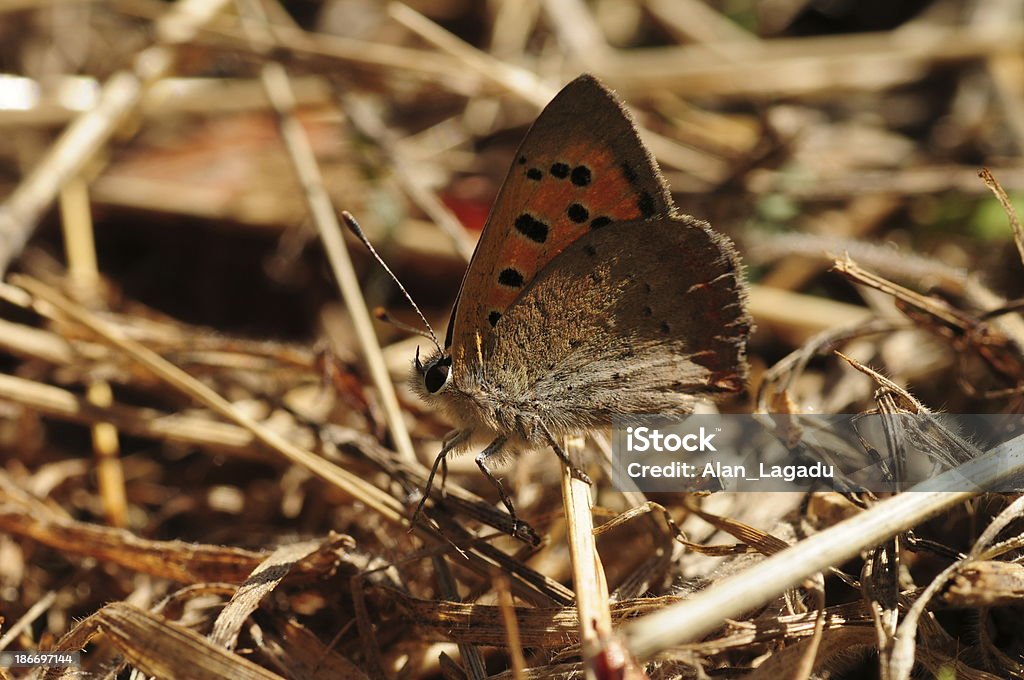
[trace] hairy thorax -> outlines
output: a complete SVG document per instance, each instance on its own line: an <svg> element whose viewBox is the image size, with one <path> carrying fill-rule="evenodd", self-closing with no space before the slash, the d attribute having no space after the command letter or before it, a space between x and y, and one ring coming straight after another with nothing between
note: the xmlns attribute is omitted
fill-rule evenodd
<svg viewBox="0 0 1024 680"><path fill-rule="evenodd" d="M542 414L535 409L539 405L518 395L510 395L491 385L478 374L470 371L455 375L441 390L431 393L424 388L422 373L414 367L411 383L415 391L431 409L443 415L453 426L456 431L468 433L467 439L458 449L484 445L503 435L508 441L505 448L516 451L541 448L548 444L543 428L539 425ZM545 423L550 431L551 426Z"/></svg>

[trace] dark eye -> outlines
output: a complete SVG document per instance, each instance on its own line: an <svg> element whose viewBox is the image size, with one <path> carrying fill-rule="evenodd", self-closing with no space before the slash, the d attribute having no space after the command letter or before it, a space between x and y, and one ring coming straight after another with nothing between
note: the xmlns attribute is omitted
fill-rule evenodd
<svg viewBox="0 0 1024 680"><path fill-rule="evenodd" d="M450 360L442 360L427 368L423 378L426 389L432 394L438 392L447 382L450 370Z"/></svg>

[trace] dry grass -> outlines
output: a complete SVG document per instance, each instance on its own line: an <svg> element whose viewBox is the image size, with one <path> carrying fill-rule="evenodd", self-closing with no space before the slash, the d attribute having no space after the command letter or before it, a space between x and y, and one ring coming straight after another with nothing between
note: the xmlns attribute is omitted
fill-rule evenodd
<svg viewBox="0 0 1024 680"><path fill-rule="evenodd" d="M338 227L341 210L352 211L435 324L442 327L477 234L523 129L563 83L583 70L597 74L629 102L683 209L736 238L752 279L752 389L723 408L733 412L1020 413L1024 380L1024 235L1014 209L1024 189L1024 16L1017 2L934 0L920 10L825 16L801 0L732 3L678 0L375 3L346 0L281 7L272 0L85 1L21 0L0 7L0 101L0 361L0 649L83 650L87 677L226 678L863 678L1024 677L1022 496L959 490L947 475L889 499L864 494L625 494L610 487L605 434L563 444L597 481L592 489L560 468L548 451L520 457L503 474L527 526L512 538L510 518L468 457L452 460L446 491L425 504L426 523L409 523L446 426L404 387L417 339L370 316L378 304L412 326L417 320L361 247ZM989 482L1024 469L1020 438L972 457L954 472ZM0 668L0 677L74 677L72 671ZM938 437L955 459L960 442Z"/></svg>

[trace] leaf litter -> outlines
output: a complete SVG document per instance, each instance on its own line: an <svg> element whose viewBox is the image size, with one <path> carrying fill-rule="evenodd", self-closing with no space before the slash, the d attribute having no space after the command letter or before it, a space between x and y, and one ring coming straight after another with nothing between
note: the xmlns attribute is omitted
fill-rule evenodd
<svg viewBox="0 0 1024 680"><path fill-rule="evenodd" d="M807 412L888 414L894 450L908 437L955 466L983 457L989 448L942 426L941 412L1018 414L1022 406L1024 233L1015 212L1024 184L1017 51L1022 19L1009 3L938 0L887 25L837 24L830 38L815 37L816 3L786 3L789 13L751 3L549 2L377 4L325 2L316 19L275 3L23 3L0 14L7 94L30 82L46 95L0 111L1 225L15 235L3 248L0 392L0 650L84 650L82 669L1 669L5 677L167 677L497 678L618 677L691 678L1023 677L1021 507L1017 494L950 496L872 540L842 524L893 506L874 494L619 494L600 474L608 442L599 434L585 444L597 505L565 513L554 456L524 455L503 473L531 530L511 539L509 518L467 460L453 460L444 493L427 504L428 525L406 526L446 426L401 388L389 406L351 311L340 304L305 202L318 185L336 208L354 212L432 319L443 323L473 242L518 138L557 85L586 68L619 90L639 116L682 207L735 237L749 267L755 320L750 395L723 408L774 414L784 440L801 441ZM716 583L750 585L776 559L791 559L789 585L738 598L735 614L705 609ZM415 326L395 292L357 248L350 250L362 297ZM400 329L378 324L383 373L401 386L416 345ZM642 625L654 614L675 612L712 623L664 645ZM593 586L574 586L582 513L595 519ZM845 540L847 556L812 564L787 555L821 534ZM267 64L281 64L291 104L276 98ZM58 142L71 120L94 138L82 147ZM1006 230L977 223L990 199L998 204ZM596 634L579 612L604 609L610 627ZM303 162L315 163L320 183L303 181ZM301 133L312 153L294 153Z"/></svg>

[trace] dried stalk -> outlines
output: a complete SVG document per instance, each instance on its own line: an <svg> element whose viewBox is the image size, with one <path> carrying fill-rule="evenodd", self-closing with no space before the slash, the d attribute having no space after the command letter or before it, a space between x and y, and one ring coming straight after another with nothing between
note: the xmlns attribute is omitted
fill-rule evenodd
<svg viewBox="0 0 1024 680"><path fill-rule="evenodd" d="M983 181L993 193L1003 208L1007 215L1013 233L1014 241L1020 258L1024 263L1024 230L1014 207L1009 197L1004 189L988 168L983 168L979 174Z"/></svg>
<svg viewBox="0 0 1024 680"><path fill-rule="evenodd" d="M590 485L574 477L570 468L562 465L562 489L577 605L580 613L581 639L584 643L593 642L599 634L610 632L610 613L608 607L607 586L594 538L591 493ZM576 440L566 440L563 447L571 457L580 447Z"/></svg>
<svg viewBox="0 0 1024 680"><path fill-rule="evenodd" d="M857 323L867 322L873 317L872 313L866 308L821 297L802 294L766 286L752 285L749 291L749 308L757 323L767 325L776 333L785 333L802 342L817 333Z"/></svg>
<svg viewBox="0 0 1024 680"><path fill-rule="evenodd" d="M39 617L50 608L56 599L57 593L53 591L49 591L42 597L23 615L8 628L0 639L0 651L4 650L17 638L24 632L31 627L38 617Z"/></svg>
<svg viewBox="0 0 1024 680"><path fill-rule="evenodd" d="M509 585L508 579L501 573L496 571L493 580L494 587L497 594L498 603L507 639L507 644L513 680L522 680L526 670L526 663L524 658L519 626L516 616L513 597Z"/></svg>
<svg viewBox="0 0 1024 680"><path fill-rule="evenodd" d="M61 218L69 275L80 300L92 302L97 299L100 282L87 183L81 177L70 178L60 193ZM108 422L98 422L91 425L93 449L96 462L97 479L107 521L113 526L122 527L126 525L127 496L123 469L120 460L120 443L116 428ZM114 400L109 382L97 379L90 382L86 399L99 408L109 407Z"/></svg>

